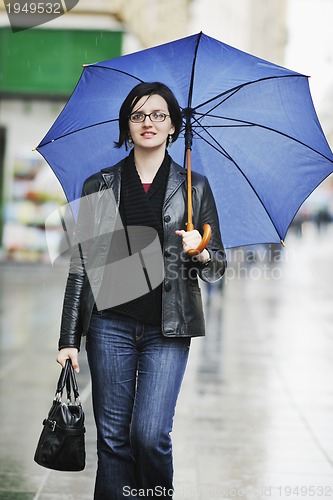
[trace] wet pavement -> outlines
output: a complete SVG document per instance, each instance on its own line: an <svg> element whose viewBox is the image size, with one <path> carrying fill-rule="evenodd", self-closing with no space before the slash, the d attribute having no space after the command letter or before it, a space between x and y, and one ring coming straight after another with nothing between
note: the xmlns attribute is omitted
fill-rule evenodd
<svg viewBox="0 0 333 500"><path fill-rule="evenodd" d="M229 254L229 266L223 287L204 288L207 334L206 339L193 339L189 363L177 409L173 434L175 473L175 500L270 499L333 498L333 227L319 235L314 227L308 226L301 239L291 233L287 239L287 248L281 253L269 247L237 250ZM81 370L78 380L87 420L86 446L87 450L87 467L82 473L63 473L46 470L34 463L33 457L42 422L50 406L59 372L55 359L62 299L67 270L66 266L30 265L1 263L0 271L0 500L92 499L96 463L95 450L96 437L91 410L89 376L83 348L81 355Z"/></svg>

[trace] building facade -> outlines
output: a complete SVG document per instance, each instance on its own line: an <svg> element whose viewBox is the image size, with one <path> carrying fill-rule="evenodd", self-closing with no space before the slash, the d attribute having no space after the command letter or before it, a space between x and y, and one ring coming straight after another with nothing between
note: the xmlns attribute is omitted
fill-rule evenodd
<svg viewBox="0 0 333 500"><path fill-rule="evenodd" d="M192 32L203 31L207 34L239 49L275 63L283 65L285 57L287 39L286 30L287 0L236 0L232 2L228 0L193 0L190 8L191 14L190 28Z"/></svg>
<svg viewBox="0 0 333 500"><path fill-rule="evenodd" d="M0 0L0 244L5 258L38 259L47 257L46 241L43 227L45 219L58 204L64 202L62 190L51 170L39 154L32 150L41 140L65 104L80 75L83 64L118 56L177 39L201 31L237 48L273 62L306 73L315 40L323 40L314 60L326 71L324 88L318 77L313 78L313 88L322 87L326 103L332 100L330 69L332 65L330 29L326 29L319 38L305 26L306 32L299 30L307 17L311 27L312 17L322 27L332 17L328 15L331 0L170 0L146 0L144 5L136 0L61 0L65 14L38 27L13 33L9 23L4 1ZM324 106L319 108L319 117L324 119L325 130L332 141L333 135L331 106ZM322 104L315 91L315 103ZM302 9L302 24L297 15ZM304 61L304 67L293 65ZM70 5L75 5L70 11L65 9ZM307 49L300 52L300 47Z"/></svg>
<svg viewBox="0 0 333 500"><path fill-rule="evenodd" d="M44 24L30 29L12 31L3 0L0 4L0 221L0 245L3 258L19 260L48 260L48 249L45 231L45 220L65 199L60 185L48 165L34 149L46 133L64 106L81 74L82 65L114 57L187 35L186 27L188 0L170 0L166 3L153 0L147 0L144 10L137 0L80 0L72 10L65 11L70 2L61 1L65 13L57 18L44 16ZM61 233L56 226L48 236L48 243L56 245ZM26 20L22 17L22 27Z"/></svg>

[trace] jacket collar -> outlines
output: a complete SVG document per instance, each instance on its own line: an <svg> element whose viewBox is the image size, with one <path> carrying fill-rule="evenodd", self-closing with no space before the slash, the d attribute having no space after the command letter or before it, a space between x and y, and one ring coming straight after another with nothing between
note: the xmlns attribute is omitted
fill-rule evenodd
<svg viewBox="0 0 333 500"><path fill-rule="evenodd" d="M125 158L113 166L105 168L101 170L101 174L105 183L107 188L113 190L114 195L118 208L120 204L121 177L121 173L125 162Z"/></svg>
<svg viewBox="0 0 333 500"><path fill-rule="evenodd" d="M120 199L121 173L125 163L125 158L113 166L102 169L101 173L107 188L112 188L114 193L115 198L119 207ZM186 169L183 168L178 164L171 159L170 170L166 189L165 200L166 203L174 193L179 187L186 179Z"/></svg>
<svg viewBox="0 0 333 500"><path fill-rule="evenodd" d="M180 185L184 183L186 179L186 169L183 168L178 164L172 160L171 160L169 176L166 189L165 198L165 203L172 197L175 192L180 186Z"/></svg>

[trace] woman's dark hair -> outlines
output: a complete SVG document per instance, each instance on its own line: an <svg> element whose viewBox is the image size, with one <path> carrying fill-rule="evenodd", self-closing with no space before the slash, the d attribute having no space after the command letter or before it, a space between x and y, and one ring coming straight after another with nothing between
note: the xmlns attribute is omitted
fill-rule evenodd
<svg viewBox="0 0 333 500"><path fill-rule="evenodd" d="M166 100L171 120L174 127L175 131L172 135L173 142L177 139L181 129L182 123L182 114L177 100L171 90L165 84L158 82L143 82L134 87L127 96L121 106L119 113L119 138L117 142L115 142L115 147L120 148L125 143L126 147L129 134L129 127L128 125L129 117L139 100L144 96L159 95Z"/></svg>

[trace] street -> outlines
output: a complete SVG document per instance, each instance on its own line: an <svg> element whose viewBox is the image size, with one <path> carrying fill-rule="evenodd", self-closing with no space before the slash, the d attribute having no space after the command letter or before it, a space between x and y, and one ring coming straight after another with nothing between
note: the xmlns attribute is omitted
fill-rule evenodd
<svg viewBox="0 0 333 500"><path fill-rule="evenodd" d="M173 435L175 475L175 500L270 499L333 498L333 227L324 228L321 232L309 224L301 237L291 232L282 251L269 247L236 250L228 252L229 264L223 285L203 286L207 331L206 338L192 340L190 358L176 412ZM96 435L91 408L89 374L83 345L80 355L81 369L78 381L86 419L86 439L87 461L86 469L78 473L63 473L46 470L34 463L33 457L44 419L51 404L60 368L55 362L62 301L67 271L67 264L48 265L0 263L0 500L92 499L96 464Z"/></svg>

